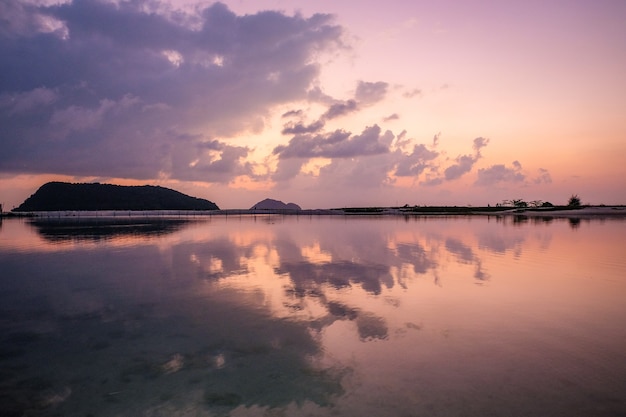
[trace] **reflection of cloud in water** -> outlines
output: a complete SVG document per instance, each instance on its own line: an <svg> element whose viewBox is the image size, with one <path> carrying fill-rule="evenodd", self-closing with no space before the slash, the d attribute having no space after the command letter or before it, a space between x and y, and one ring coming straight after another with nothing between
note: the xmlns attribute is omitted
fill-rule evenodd
<svg viewBox="0 0 626 417"><path fill-rule="evenodd" d="M303 295L312 288L316 288L322 284L328 284L337 289L348 287L354 284L359 284L364 290L373 294L380 294L384 284L387 288L393 287L394 282L393 278L389 272L389 267L382 265L374 265L362 264L346 261L321 264L313 264L304 262L296 263L282 263L276 272L279 274L288 274L295 287L295 293L299 295Z"/></svg>
<svg viewBox="0 0 626 417"><path fill-rule="evenodd" d="M460 241L454 238L447 238L445 242L445 246L448 251L453 254L456 255L458 260L465 263L473 263L475 259L475 255L471 248Z"/></svg>
<svg viewBox="0 0 626 417"><path fill-rule="evenodd" d="M474 278L480 281L487 281L490 277L488 273L484 271L482 266L482 262L480 259L476 259L475 264L475 269Z"/></svg>
<svg viewBox="0 0 626 417"><path fill-rule="evenodd" d="M481 249L486 249L496 253L503 254L508 251L512 250L519 255L522 245L526 239L525 235L517 234L508 234L482 233L478 235L478 247Z"/></svg>
<svg viewBox="0 0 626 417"><path fill-rule="evenodd" d="M7 279L0 294L0 383L15 415L24 415L25 399L36 398L45 415L119 415L120 408L128 415L357 415L378 407L408 415L423 395L440 394L447 405L450 381L467 388L467 381L489 378L494 358L481 349L483 341L492 347L490 328L515 334L515 323L505 320L512 303L522 300L501 290L506 286L475 287L493 275L503 285L516 280L501 278L522 260L513 257L524 244L525 255L544 254L556 226L577 237L589 229L568 230L567 221L505 228L495 222L443 220L397 224L391 219L364 222L317 219L310 222L300 219L296 229L292 219L274 224L215 220L134 245L120 246L106 239L102 244L79 245L72 251L0 251L0 264ZM492 304L481 301L504 297L501 309L491 310ZM427 281L425 274L450 285L440 288ZM447 358L458 353L458 362L448 365ZM510 380L511 374L504 368L502 380ZM473 372L450 378L457 370ZM498 326L501 318L512 327ZM506 348L522 349L511 343Z"/></svg>
<svg viewBox="0 0 626 417"><path fill-rule="evenodd" d="M123 404L126 415L140 415L155 401L154 397L175 398L200 408L218 407L228 410L241 405L279 407L306 402L326 405L342 392L340 381L343 370L316 366L314 359L322 354L319 341L312 335L306 322L290 321L274 317L271 312L253 299L254 294L242 294L231 289L203 291L204 280L179 282L155 279L145 266L159 264L159 252L152 252L152 258L132 249L126 264L127 272L114 282L107 282L107 277L92 276L87 287L74 262L35 260L33 267L12 271L14 304L3 303L2 314L11 324L4 323L0 328L5 337L0 338L0 353L15 352L11 363L23 367L43 355L55 355L55 363L35 367L27 366L19 373L2 374L0 380L12 411L27 410L27 398L57 398L50 395L71 388L72 395L53 404L49 401L43 405L58 415L115 415L113 404ZM33 271L42 265L48 265L45 285L33 286ZM109 257L93 255L89 260L95 270L105 267ZM76 295L92 300L90 311L83 311L82 302ZM28 299L21 297L21 287L28 288ZM65 300L64 304L49 301L50 296ZM189 263L189 257L179 257L176 262ZM132 262L133 255L141 255L142 262ZM28 300L42 300L34 307ZM13 333L16 328L24 329L19 333Z"/></svg>
<svg viewBox="0 0 626 417"><path fill-rule="evenodd" d="M486 281L489 279L489 275L483 268L481 259L477 256L470 246L465 244L456 238L447 238L445 242L445 247L450 253L454 254L459 262L465 264L473 264L475 267L473 277L477 280L482 281Z"/></svg>
<svg viewBox="0 0 626 417"><path fill-rule="evenodd" d="M359 336L362 341L366 341L376 339L387 339L388 335L388 330L386 322L382 317L378 317L370 313L363 313L358 316L356 320Z"/></svg>
<svg viewBox="0 0 626 417"><path fill-rule="evenodd" d="M403 263L407 263L413 266L414 272L418 274L425 274L428 270L436 268L437 264L433 257L432 253L427 252L420 243L414 243L410 244L404 243L395 244L395 248L398 260Z"/></svg>
<svg viewBox="0 0 626 417"><path fill-rule="evenodd" d="M339 302L333 301L327 303L328 312L332 316L341 320L355 321L360 339L362 341L368 341L378 339L387 339L388 335L388 327L385 319L369 312L363 312L356 308L349 307ZM324 321L324 326L331 325L334 319Z"/></svg>

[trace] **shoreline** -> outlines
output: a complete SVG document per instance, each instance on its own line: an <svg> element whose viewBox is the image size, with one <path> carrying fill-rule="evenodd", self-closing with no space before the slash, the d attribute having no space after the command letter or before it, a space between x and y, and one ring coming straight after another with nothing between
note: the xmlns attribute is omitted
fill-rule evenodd
<svg viewBox="0 0 626 417"><path fill-rule="evenodd" d="M557 207L549 208L453 207L437 206L427 207L367 207L293 210L269 209L179 210L145 210L139 211L123 210L77 211L70 210L64 211L10 212L0 213L0 219L21 218L52 219L78 219L117 218L121 219L136 218L162 218L171 217L186 218L220 216L290 215L301 216L427 216L431 217L444 216L513 216L536 217L571 218L626 217L626 206L589 206L578 208Z"/></svg>

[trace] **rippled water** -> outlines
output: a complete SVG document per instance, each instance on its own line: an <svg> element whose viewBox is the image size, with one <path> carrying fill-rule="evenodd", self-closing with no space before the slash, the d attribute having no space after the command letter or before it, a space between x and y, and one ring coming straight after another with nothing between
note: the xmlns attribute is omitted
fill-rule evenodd
<svg viewBox="0 0 626 417"><path fill-rule="evenodd" d="M574 220L479 217L429 217L216 216L205 218L112 219L108 218L41 221L5 220L0 225L0 415L5 416L271 416L618 416L626 413L626 220Z"/></svg>

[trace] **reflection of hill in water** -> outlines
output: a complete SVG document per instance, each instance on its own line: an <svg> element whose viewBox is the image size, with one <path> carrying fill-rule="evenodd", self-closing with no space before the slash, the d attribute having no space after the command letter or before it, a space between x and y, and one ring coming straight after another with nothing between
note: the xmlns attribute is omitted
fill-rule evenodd
<svg viewBox="0 0 626 417"><path fill-rule="evenodd" d="M64 218L56 219L37 219L30 222L41 236L47 240L56 242L70 240L79 240L92 241L131 237L148 237L169 234L181 229L189 220L181 219L159 218L84 218L78 219Z"/></svg>

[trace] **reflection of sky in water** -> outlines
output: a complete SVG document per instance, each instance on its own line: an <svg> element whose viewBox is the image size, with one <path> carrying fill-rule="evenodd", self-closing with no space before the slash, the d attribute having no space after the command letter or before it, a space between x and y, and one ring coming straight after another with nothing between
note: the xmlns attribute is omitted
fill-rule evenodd
<svg viewBox="0 0 626 417"><path fill-rule="evenodd" d="M402 218L278 217L218 217L186 223L112 224L29 224L22 221L4 221L0 234L0 331L0 385L5 413L37 415L259 415L269 411L289 415L482 415L491 413L498 415L616 415L626 410L626 353L625 262L621 254L626 242L626 222L582 222L574 228L566 221L507 220L489 218L407 219Z"/></svg>

